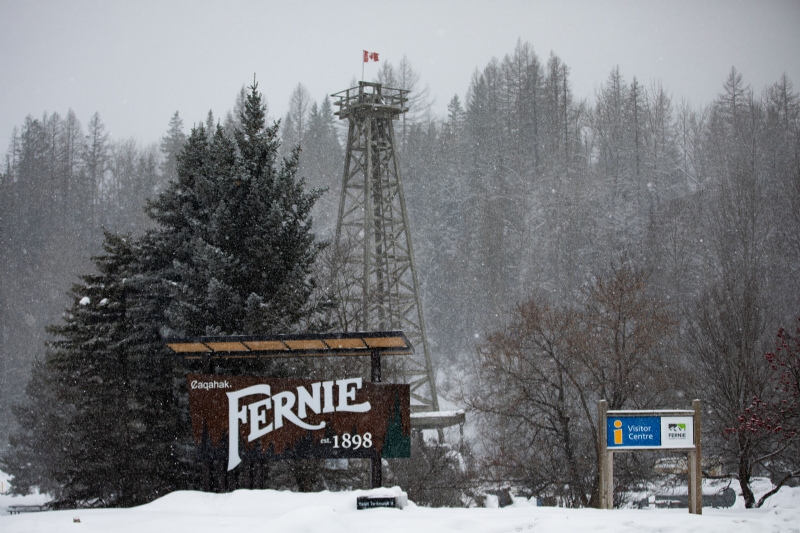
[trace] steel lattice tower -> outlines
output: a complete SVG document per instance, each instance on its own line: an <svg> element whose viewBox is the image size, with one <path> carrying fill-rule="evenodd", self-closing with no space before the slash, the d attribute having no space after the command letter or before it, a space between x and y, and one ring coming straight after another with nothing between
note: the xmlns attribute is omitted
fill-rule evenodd
<svg viewBox="0 0 800 533"><path fill-rule="evenodd" d="M393 122L407 111L408 90L386 88L380 84L361 81L358 86L332 95L340 120L350 120L342 186L336 229L336 247L348 246L356 253L347 255L350 267L358 272L354 289L355 306L359 309L359 327L364 331L402 330L417 348L415 356L394 358L387 370L390 379L410 384L413 411L439 411L434 375L426 333L408 218L395 142Z"/></svg>

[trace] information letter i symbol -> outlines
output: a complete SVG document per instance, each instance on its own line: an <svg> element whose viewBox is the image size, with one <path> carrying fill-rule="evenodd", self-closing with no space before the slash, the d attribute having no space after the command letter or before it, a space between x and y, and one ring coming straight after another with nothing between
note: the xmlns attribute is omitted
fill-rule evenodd
<svg viewBox="0 0 800 533"><path fill-rule="evenodd" d="M621 420L614 420L614 427L618 429L613 430L614 444L621 445L623 442L623 432L621 428L622 424Z"/></svg>

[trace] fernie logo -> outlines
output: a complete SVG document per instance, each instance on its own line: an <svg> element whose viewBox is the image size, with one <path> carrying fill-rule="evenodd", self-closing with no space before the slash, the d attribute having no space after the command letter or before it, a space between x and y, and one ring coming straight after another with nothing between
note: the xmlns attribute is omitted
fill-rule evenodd
<svg viewBox="0 0 800 533"><path fill-rule="evenodd" d="M321 430L327 425L324 421L315 425L304 422L310 410L317 414L323 413L344 412L364 413L371 409L370 402L355 403L357 389L362 389L362 377L332 381L316 382L311 384L311 391L302 386L297 387L296 392L291 390L273 393L269 384L259 384L226 393L229 403L229 455L228 470L235 468L241 461L239 454L239 423L249 426L248 443L269 433L280 429L287 422L307 430ZM261 400L248 402L240 407L240 399L251 396L264 396ZM271 409L273 415L268 424L267 413ZM334 386L338 389L338 394L334 393Z"/></svg>
<svg viewBox="0 0 800 533"><path fill-rule="evenodd" d="M685 423L668 423L668 438L673 439L687 439L687 427Z"/></svg>
<svg viewBox="0 0 800 533"><path fill-rule="evenodd" d="M623 439L622 420L615 420L614 425L615 429L613 431L614 444L620 445L623 443Z"/></svg>

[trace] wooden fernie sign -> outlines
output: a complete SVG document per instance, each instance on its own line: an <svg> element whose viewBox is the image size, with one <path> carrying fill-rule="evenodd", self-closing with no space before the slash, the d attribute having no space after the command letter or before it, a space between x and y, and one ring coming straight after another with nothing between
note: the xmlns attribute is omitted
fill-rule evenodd
<svg viewBox="0 0 800 533"><path fill-rule="evenodd" d="M410 457L410 385L370 383L357 378L322 381L236 376L189 374L187 380L194 442L203 449L228 450L228 471L240 464L242 455L256 455L263 459L284 458L339 458Z"/></svg>

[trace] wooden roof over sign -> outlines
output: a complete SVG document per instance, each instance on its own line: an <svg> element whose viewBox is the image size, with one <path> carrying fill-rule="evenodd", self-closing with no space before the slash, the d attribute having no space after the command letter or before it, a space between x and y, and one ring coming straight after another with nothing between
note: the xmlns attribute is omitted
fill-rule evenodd
<svg viewBox="0 0 800 533"><path fill-rule="evenodd" d="M283 357L308 356L367 356L377 352L381 355L410 355L414 353L414 349L402 331L389 331L387 332L368 332L284 335L202 337L191 339L167 339L166 344L175 353L189 359L199 358L206 356L230 358Z"/></svg>

